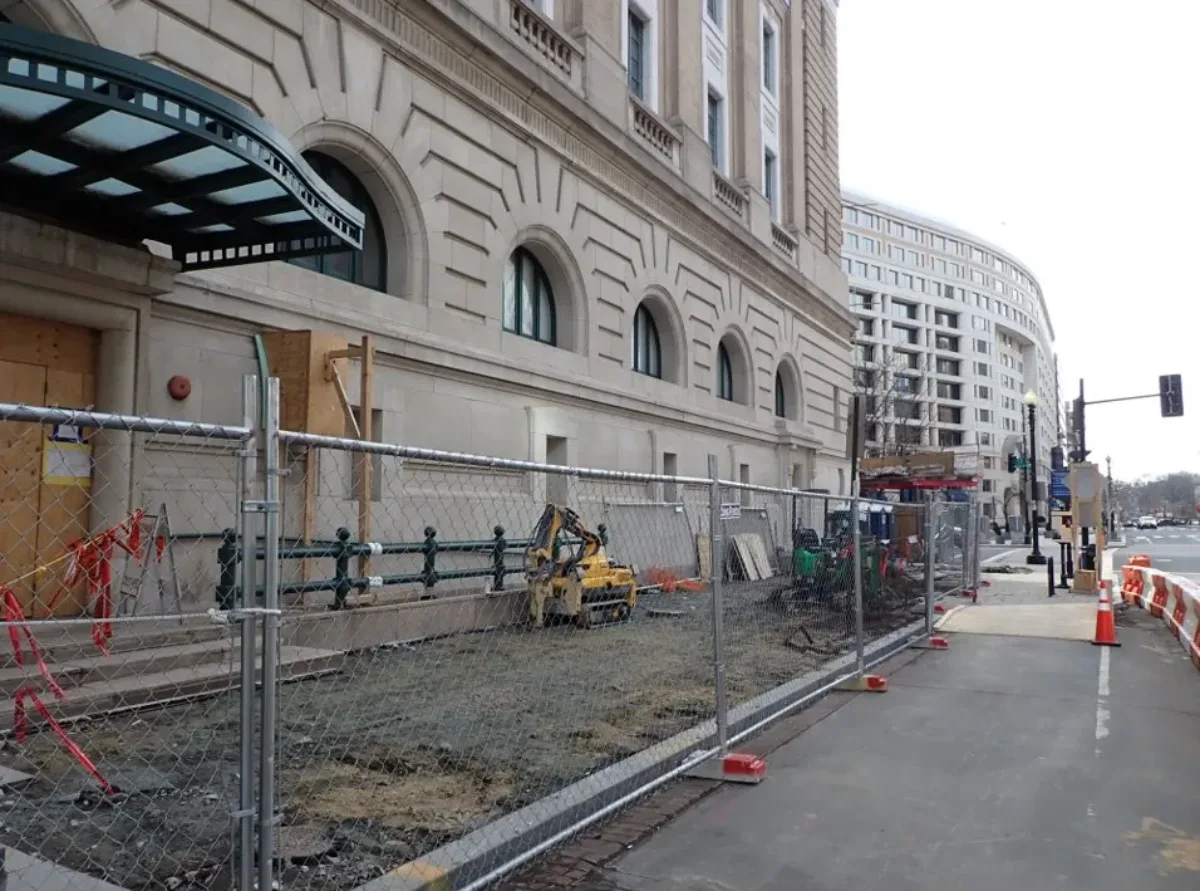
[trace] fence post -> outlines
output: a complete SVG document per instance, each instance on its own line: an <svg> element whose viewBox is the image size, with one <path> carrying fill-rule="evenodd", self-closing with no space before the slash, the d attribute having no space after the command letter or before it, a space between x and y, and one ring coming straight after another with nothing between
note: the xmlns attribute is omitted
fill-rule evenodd
<svg viewBox="0 0 1200 891"><path fill-rule="evenodd" d="M925 506L926 517L925 532L926 545L924 557L925 593L925 631L927 635L932 635L933 629L933 613L936 586L935 585L936 564L934 550L937 534L937 519L935 513L936 503L931 492L926 495Z"/></svg>
<svg viewBox="0 0 1200 891"><path fill-rule="evenodd" d="M851 487L852 561L852 568L854 583L854 602L856 645L856 673L861 679L865 674L865 643L863 591L863 568L860 514L860 487L857 475L854 476Z"/></svg>
<svg viewBox="0 0 1200 891"><path fill-rule="evenodd" d="M504 526L496 525L493 530L494 538L492 551L493 569L493 579L492 588L493 592L502 592L506 573L505 553L507 549Z"/></svg>
<svg viewBox="0 0 1200 891"><path fill-rule="evenodd" d="M710 535L711 555L710 560L712 623L717 745L719 750L718 757L723 757L726 751L728 736L728 719L726 699L724 653L723 606L722 594L723 590L724 554L721 513L721 493L717 457L711 454L708 459L708 468L710 480Z"/></svg>
<svg viewBox="0 0 1200 891"><path fill-rule="evenodd" d="M259 888L268 891L274 887L274 866L277 818L275 794L277 703L277 681L280 610L279 594L280 564L279 552L281 532L280 523L280 390L278 377L268 380L267 403L263 426L264 484L262 507L264 514L264 557L262 661L261 748L259 784Z"/></svg>
<svg viewBox="0 0 1200 891"><path fill-rule="evenodd" d="M238 621L240 650L239 706L240 786L238 816L238 891L254 891L254 837L256 812L254 794L254 748L256 676L255 629L254 613L248 609L247 599L257 589L257 532L253 507L257 462L255 442L253 436L243 442L238 452L238 488L241 549L241 614ZM236 606L238 540L234 529L226 529L217 554L222 568L218 596L220 610L234 610ZM252 431L258 423L257 398L259 383L256 375L244 375L243 380L243 424Z"/></svg>

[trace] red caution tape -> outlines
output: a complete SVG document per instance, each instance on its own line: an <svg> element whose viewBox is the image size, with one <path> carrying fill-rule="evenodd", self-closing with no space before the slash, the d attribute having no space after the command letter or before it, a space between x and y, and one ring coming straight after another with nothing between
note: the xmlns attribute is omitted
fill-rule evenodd
<svg viewBox="0 0 1200 891"><path fill-rule="evenodd" d="M46 721L60 741L78 762L99 784L106 793L113 794L115 790L89 757L52 715L33 689L28 687L23 687L15 695L14 732L17 743L24 743L27 733L27 722L25 700L29 700Z"/></svg>
<svg viewBox="0 0 1200 891"><path fill-rule="evenodd" d="M22 609L14 593L9 588L0 586L0 595L3 599L4 619L8 626L8 632L14 655L14 659L18 666L25 666L23 649L21 645L21 635L24 634L39 671L54 696L59 699L64 698L63 690L53 677L42 655L33 633L25 622Z"/></svg>
<svg viewBox="0 0 1200 891"><path fill-rule="evenodd" d="M65 583L68 588L86 578L89 599L92 603L93 626L92 639L104 655L110 655L106 644L113 636L112 618L114 610L112 594L112 560L117 546L140 562L142 510L138 510L125 521L88 540L72 544L73 560Z"/></svg>

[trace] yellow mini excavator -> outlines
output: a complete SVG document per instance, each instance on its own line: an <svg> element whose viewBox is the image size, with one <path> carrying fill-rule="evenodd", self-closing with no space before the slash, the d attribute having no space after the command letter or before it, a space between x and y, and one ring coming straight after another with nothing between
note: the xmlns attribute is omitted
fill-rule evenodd
<svg viewBox="0 0 1200 891"><path fill-rule="evenodd" d="M636 573L633 567L612 562L608 559L602 540L584 526L579 515L569 508L548 503L531 536L525 554L526 577L529 586L531 618L536 627L543 627L548 604L556 615L572 619L578 627L591 627L628 620L637 601ZM578 538L578 545L574 550L564 547L565 553L559 557L559 534Z"/></svg>

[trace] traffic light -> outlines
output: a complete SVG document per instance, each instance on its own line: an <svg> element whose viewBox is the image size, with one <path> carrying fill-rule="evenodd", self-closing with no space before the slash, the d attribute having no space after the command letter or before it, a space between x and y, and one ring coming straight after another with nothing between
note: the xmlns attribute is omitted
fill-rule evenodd
<svg viewBox="0 0 1200 891"><path fill-rule="evenodd" d="M1179 417L1183 415L1183 405L1181 383L1181 375L1160 375L1159 382L1160 408L1162 417Z"/></svg>
<svg viewBox="0 0 1200 891"><path fill-rule="evenodd" d="M1009 453L1007 461L1008 461L1007 468L1009 473L1015 473L1018 468L1018 458L1016 453Z"/></svg>

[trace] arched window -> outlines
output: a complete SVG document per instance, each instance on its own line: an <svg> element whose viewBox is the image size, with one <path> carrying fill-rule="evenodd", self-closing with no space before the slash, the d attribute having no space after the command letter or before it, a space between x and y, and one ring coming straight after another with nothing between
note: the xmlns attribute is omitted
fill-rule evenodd
<svg viewBox="0 0 1200 891"><path fill-rule="evenodd" d="M784 387L784 379L781 371L777 371L775 376L774 387L774 407L775 415L780 418L787 418L787 406L786 393Z"/></svg>
<svg viewBox="0 0 1200 891"><path fill-rule="evenodd" d="M325 275L381 291L386 288L387 249L382 225L375 206L359 179L338 161L318 151L306 151L303 156L313 170L335 191L364 213L363 250L296 258L289 262L320 272Z"/></svg>
<svg viewBox="0 0 1200 891"><path fill-rule="evenodd" d="M722 343L718 345L717 392L718 398L730 401L734 400L734 387L733 368L731 358L725 345Z"/></svg>
<svg viewBox="0 0 1200 891"><path fill-rule="evenodd" d="M662 378L662 358L661 343L656 323L646 304L641 303L635 313L633 329L633 367L635 371L657 378Z"/></svg>
<svg viewBox="0 0 1200 891"><path fill-rule="evenodd" d="M556 314L554 296L545 270L531 252L524 248L517 248L508 259L505 272L503 302L503 327L507 331L551 345L556 345Z"/></svg>

